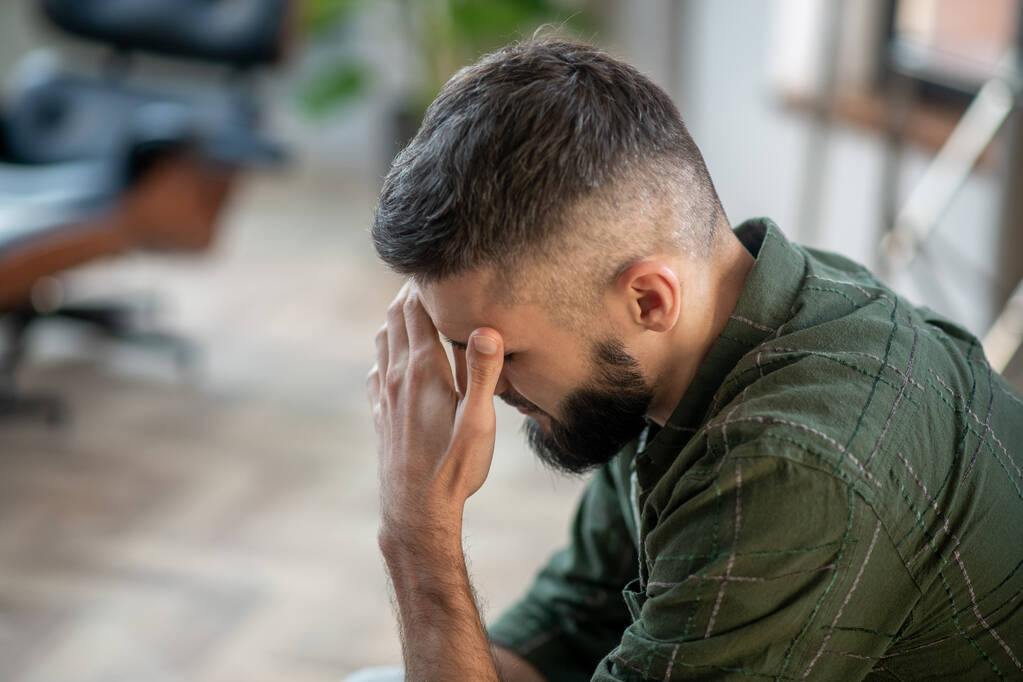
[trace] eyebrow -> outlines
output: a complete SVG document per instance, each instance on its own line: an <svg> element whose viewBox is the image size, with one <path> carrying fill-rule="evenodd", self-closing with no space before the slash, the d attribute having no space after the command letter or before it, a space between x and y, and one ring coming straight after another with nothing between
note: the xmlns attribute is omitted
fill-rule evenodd
<svg viewBox="0 0 1023 682"><path fill-rule="evenodd" d="M467 350L467 343L453 340L442 334L441 335L445 342L446 342L455 348L465 351ZM514 352L504 352L504 358L508 358L510 356L514 354Z"/></svg>

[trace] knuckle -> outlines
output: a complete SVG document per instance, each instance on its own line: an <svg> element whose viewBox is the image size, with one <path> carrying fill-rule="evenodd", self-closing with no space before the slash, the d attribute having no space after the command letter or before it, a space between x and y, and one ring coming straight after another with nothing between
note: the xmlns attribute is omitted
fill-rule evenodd
<svg viewBox="0 0 1023 682"><path fill-rule="evenodd" d="M431 357L426 353L418 353L410 356L410 361L406 369L406 379L411 384L420 385L438 376L438 373Z"/></svg>
<svg viewBox="0 0 1023 682"><path fill-rule="evenodd" d="M424 373L423 362L413 353L410 357L410 362L406 370L406 378L411 383L418 383L423 379Z"/></svg>
<svg viewBox="0 0 1023 682"><path fill-rule="evenodd" d="M475 383L489 383L496 374L496 367L490 363L480 363L472 366L470 369L471 380Z"/></svg>
<svg viewBox="0 0 1023 682"><path fill-rule="evenodd" d="M428 365L432 358L432 354L430 348L425 348L420 345L417 345L410 348L409 353L410 369L417 368L420 372L423 366Z"/></svg>
<svg viewBox="0 0 1023 682"><path fill-rule="evenodd" d="M398 297L388 306L387 314L389 318L393 318L402 314L404 303L404 297Z"/></svg>
<svg viewBox="0 0 1023 682"><path fill-rule="evenodd" d="M418 304L418 300L415 294L411 294L404 299L402 307L404 313L408 314L414 311L417 304Z"/></svg>
<svg viewBox="0 0 1023 682"><path fill-rule="evenodd" d="M471 377L470 381L472 385L478 387L483 388L487 387L490 382L489 378L485 375L478 373L474 373Z"/></svg>
<svg viewBox="0 0 1023 682"><path fill-rule="evenodd" d="M388 370L388 371L385 377L385 386L389 394L393 394L400 390L403 383L403 377L401 373L393 370Z"/></svg>

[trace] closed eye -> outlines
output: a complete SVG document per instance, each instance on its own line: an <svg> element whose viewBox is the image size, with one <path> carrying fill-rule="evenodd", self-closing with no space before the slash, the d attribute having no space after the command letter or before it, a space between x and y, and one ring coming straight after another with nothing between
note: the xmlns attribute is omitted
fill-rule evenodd
<svg viewBox="0 0 1023 682"><path fill-rule="evenodd" d="M443 337L446 342L454 349L465 351L467 350L467 344L463 342L453 340L447 337ZM503 358L505 362L509 361L517 354L514 352L509 352L504 354Z"/></svg>

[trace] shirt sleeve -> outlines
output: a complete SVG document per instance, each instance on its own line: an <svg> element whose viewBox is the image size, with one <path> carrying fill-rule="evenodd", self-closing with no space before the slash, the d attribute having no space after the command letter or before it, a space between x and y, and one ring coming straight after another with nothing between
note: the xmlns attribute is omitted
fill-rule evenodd
<svg viewBox="0 0 1023 682"><path fill-rule="evenodd" d="M877 515L842 474L783 452L766 452L762 443L752 442L734 449L714 470L689 470L666 497L645 543L648 580L625 594L633 618L617 647L600 662L593 676L594 681L721 679L858 679L885 668L882 656L920 595Z"/></svg>
<svg viewBox="0 0 1023 682"><path fill-rule="evenodd" d="M623 586L638 574L638 553L624 518L611 469L613 462L596 472L585 490L575 515L569 545L554 554L522 599L499 617L488 629L491 641L513 651L531 663L551 681L589 680L597 664L618 642L631 620L622 595Z"/></svg>

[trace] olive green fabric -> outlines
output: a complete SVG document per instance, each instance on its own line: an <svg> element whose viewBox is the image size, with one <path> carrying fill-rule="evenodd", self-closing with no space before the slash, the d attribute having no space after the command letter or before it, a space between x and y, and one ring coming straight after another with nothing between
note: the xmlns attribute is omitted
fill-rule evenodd
<svg viewBox="0 0 1023 682"><path fill-rule="evenodd" d="M593 476L580 504L568 546L553 557L524 598L490 627L490 638L527 658L551 680L812 679L1023 679L1023 401L992 369L975 337L925 308L913 307L848 259L791 244L770 220L743 223L735 232L757 258L737 307L666 426L649 430Z"/></svg>

